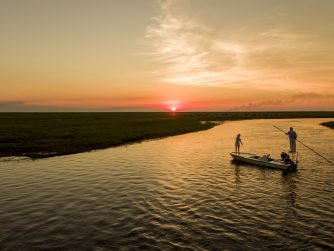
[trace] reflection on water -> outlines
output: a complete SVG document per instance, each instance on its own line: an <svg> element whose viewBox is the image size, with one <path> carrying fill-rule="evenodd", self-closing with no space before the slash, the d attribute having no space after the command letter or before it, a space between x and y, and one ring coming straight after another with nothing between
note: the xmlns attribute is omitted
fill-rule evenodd
<svg viewBox="0 0 334 251"><path fill-rule="evenodd" d="M210 130L99 151L34 161L6 159L0 160L0 250L72 250L159 249L163 250L186 249L200 250L289 249L333 249L334 217L334 200L333 167L301 146L297 146L300 160L298 171L290 173L232 162L229 153L234 147L235 134L241 132L243 141L242 151L277 156L289 147L287 137L273 128L272 123L287 130L292 124L301 140L334 161L334 143L334 131L318 125L324 119L302 119L298 120L260 120L227 122Z"/></svg>
<svg viewBox="0 0 334 251"><path fill-rule="evenodd" d="M290 172L288 173L282 172L282 185L283 189L286 193L286 199L289 204L294 205L296 202L296 198L297 196L296 191L297 193L297 188L296 179L298 179L295 174L298 171L293 171L295 172Z"/></svg>
<svg viewBox="0 0 334 251"><path fill-rule="evenodd" d="M237 162L236 164L235 162L236 167L235 168L235 182L237 189L238 187L239 186L241 182L240 177L240 167Z"/></svg>

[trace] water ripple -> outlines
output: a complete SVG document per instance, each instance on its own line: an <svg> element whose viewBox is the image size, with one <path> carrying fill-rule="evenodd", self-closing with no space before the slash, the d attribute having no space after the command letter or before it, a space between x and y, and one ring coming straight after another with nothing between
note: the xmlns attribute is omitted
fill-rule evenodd
<svg viewBox="0 0 334 251"><path fill-rule="evenodd" d="M28 159L0 158L0 225L0 250L93 250L97 251L114 250L254 250L273 249L292 250L333 249L334 221L334 179L333 168L299 145L300 164L297 172L285 174L279 171L232 163L228 154L232 150L235 135L241 131L244 143L243 150L248 152L267 153L278 156L288 145L287 138L279 132L273 131L272 124L287 128L291 125L297 129L300 137L309 142L325 155L333 159L334 145L327 140L334 137L334 130L319 126L321 119L305 119L301 120L262 120L227 122L210 130L99 151L32 161Z"/></svg>

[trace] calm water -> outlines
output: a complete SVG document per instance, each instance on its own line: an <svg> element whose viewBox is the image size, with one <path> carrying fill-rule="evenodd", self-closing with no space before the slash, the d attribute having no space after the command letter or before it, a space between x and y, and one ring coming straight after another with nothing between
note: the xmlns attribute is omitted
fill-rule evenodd
<svg viewBox="0 0 334 251"><path fill-rule="evenodd" d="M234 136L240 131L244 144L242 151L279 155L281 151L288 148L288 137L273 128L272 123L287 130L290 125L294 126L300 139L334 161L334 131L318 124L329 119L300 119L296 120L262 120L227 122L210 130L99 151L34 161L26 160L0 159L0 250L128 250L151 249L164 250L187 249L192 250L299 249L318 250L334 248L334 167L301 146L297 144L300 160L298 172L285 174L278 170L265 169L253 166L232 164L228 153L234 148Z"/></svg>

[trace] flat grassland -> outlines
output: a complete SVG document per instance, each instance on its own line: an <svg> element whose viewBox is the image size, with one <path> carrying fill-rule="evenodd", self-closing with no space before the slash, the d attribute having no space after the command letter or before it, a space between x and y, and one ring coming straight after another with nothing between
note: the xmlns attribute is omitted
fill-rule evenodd
<svg viewBox="0 0 334 251"><path fill-rule="evenodd" d="M11 156L25 156L33 158L40 158L71 154L122 145L141 141L203 130L211 128L216 125L212 121L277 118L334 118L334 112L219 112L215 113L177 113L173 114L169 113L0 113L0 157ZM201 123L206 120L208 123Z"/></svg>
<svg viewBox="0 0 334 251"><path fill-rule="evenodd" d="M334 121L331 121L327 122L321 123L321 125L326 126L330 128L334 129Z"/></svg>

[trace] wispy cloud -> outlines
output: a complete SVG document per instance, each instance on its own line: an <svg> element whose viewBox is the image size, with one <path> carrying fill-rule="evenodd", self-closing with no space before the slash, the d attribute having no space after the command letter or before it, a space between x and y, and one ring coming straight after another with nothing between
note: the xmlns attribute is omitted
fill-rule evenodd
<svg viewBox="0 0 334 251"><path fill-rule="evenodd" d="M283 109L292 110L294 109L299 110L303 109L306 110L333 110L334 106L334 95L330 94L310 93L300 93L287 98L264 100L250 103L231 109L231 111L264 110L271 110L275 109L280 110L285 110Z"/></svg>
<svg viewBox="0 0 334 251"><path fill-rule="evenodd" d="M30 104L29 102L21 101L13 101L9 102L0 102L0 112L34 112L38 111L39 112L54 111L53 107L48 106L44 105L38 105Z"/></svg>
<svg viewBox="0 0 334 251"><path fill-rule="evenodd" d="M72 100L56 100L52 101L48 100L26 101L0 102L0 112L65 112L70 112L93 111L91 112L100 111L160 111L154 104L150 103L145 100L119 100L115 102L114 100L86 100L74 99Z"/></svg>
<svg viewBox="0 0 334 251"><path fill-rule="evenodd" d="M240 81L247 76L239 68L243 58L243 49L241 45L225 41L218 41L213 37L212 30L208 27L190 18L178 16L173 13L173 8L177 5L176 1L170 0L165 1L160 1L161 8L158 16L154 19L155 23L147 28L146 38L153 50L152 54L162 65L162 69L157 72L163 81L167 83L191 85L207 85L216 84L220 82L228 83L235 80L237 74Z"/></svg>
<svg viewBox="0 0 334 251"><path fill-rule="evenodd" d="M163 82L173 84L200 86L206 85L243 86L254 83L256 87L282 87L282 82L287 83L286 88L292 88L297 81L289 73L287 65L291 64L291 60L296 60L296 56L292 57L287 55L294 50L308 47L308 44L303 43L305 36L290 32L282 27L275 28L254 35L247 41L239 39L228 39L221 35L217 35L215 30L195 19L176 11L181 1L169 0L158 1L160 7L159 14L153 19L154 23L147 27L146 40L152 50L150 54L159 63L159 69L155 72ZM277 66L272 68L267 65ZM285 66L280 68L280 64Z"/></svg>

